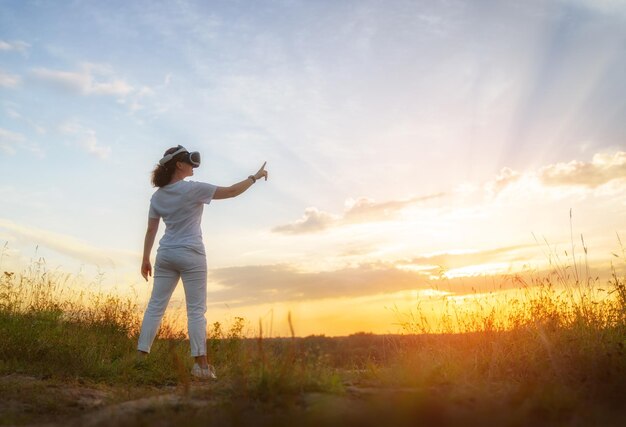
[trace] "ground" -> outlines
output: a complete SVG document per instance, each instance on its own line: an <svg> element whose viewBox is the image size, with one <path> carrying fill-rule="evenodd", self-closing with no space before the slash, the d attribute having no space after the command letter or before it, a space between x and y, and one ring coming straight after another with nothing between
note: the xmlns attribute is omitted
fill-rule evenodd
<svg viewBox="0 0 626 427"><path fill-rule="evenodd" d="M341 392L305 392L261 399L238 395L233 398L233 384L221 379L214 381L193 381L187 384L155 387L129 387L38 378L31 376L13 374L0 377L0 423L7 425L74 426L197 425L219 426L224 425L260 426L293 425L357 425L361 426L388 425L480 425L486 423L493 425L527 425L530 421L534 425L583 425L596 424L617 426L626 424L626 414L614 408L587 408L583 411L564 402L559 413L533 398L525 399L519 390L494 390L494 395L501 397L490 402L482 401L478 393L474 398L471 390L459 390L445 384L434 387L382 387L364 383L358 384L346 379Z"/></svg>

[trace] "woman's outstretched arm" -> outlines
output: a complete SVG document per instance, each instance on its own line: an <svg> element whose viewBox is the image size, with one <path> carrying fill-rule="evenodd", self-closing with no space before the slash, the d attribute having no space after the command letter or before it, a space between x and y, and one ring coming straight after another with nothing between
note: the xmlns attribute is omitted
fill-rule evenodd
<svg viewBox="0 0 626 427"><path fill-rule="evenodd" d="M251 187L255 181L249 178L241 181L228 187L220 187L218 186L212 199L221 199L232 198L237 196L241 194ZM254 180L258 180L264 177L267 181L268 173L265 169L266 162L265 161L259 170L254 176Z"/></svg>
<svg viewBox="0 0 626 427"><path fill-rule="evenodd" d="M151 252L155 239L159 224L159 218L149 218L147 230L145 235L143 256L141 269L141 273L145 280L148 281L148 276L152 274L152 268L150 260L150 256Z"/></svg>

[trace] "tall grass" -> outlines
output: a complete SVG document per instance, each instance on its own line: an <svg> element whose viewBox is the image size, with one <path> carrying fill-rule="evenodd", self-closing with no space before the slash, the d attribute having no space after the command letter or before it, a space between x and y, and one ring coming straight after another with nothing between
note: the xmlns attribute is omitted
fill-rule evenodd
<svg viewBox="0 0 626 427"><path fill-rule="evenodd" d="M499 294L468 298L464 304L456 304L454 297L441 297L439 311L435 314L424 309L422 305L407 313L400 313L400 324L407 335L397 346L393 360L379 366L368 375L374 383L392 386L411 386L435 388L463 400L470 394L476 399L503 399L542 412L544 421L562 422L578 405L586 408L606 407L619 412L626 392L626 281L612 267L612 275L603 282L568 266L557 265L551 273L542 276L532 275L530 282L518 274L508 277L520 287L514 298Z"/></svg>
<svg viewBox="0 0 626 427"><path fill-rule="evenodd" d="M75 289L70 275L47 270L44 260L40 258L21 273L3 272L0 278L0 325L2 332L2 345L0 349L0 372L20 372L45 376L79 377L108 382L132 381L142 383L164 383L177 381L170 366L171 357L155 357L146 365L154 369L137 369L134 350L136 346L133 340L138 330L139 320L136 302L112 294L79 292ZM167 336L169 329L167 323L160 334L164 338L176 339L176 336ZM165 356L163 343L159 343L155 350Z"/></svg>
<svg viewBox="0 0 626 427"><path fill-rule="evenodd" d="M189 356L189 342L185 333L176 326L177 322L166 315L149 356L139 359L135 352L142 314L135 300L110 293L77 291L70 275L48 271L44 259L38 259L21 273L3 271L0 281L0 374L14 372L57 378L78 378L113 384L160 385L181 385L188 390L192 360ZM261 335L255 342L244 338L245 319L237 316L232 323L226 326L219 322L212 323L207 332L207 346L209 361L217 367L219 376L227 379L231 393L266 399L286 393L296 393L307 390L334 390L341 385L333 369L314 360L307 353L298 351L295 336L289 341L269 341Z"/></svg>
<svg viewBox="0 0 626 427"><path fill-rule="evenodd" d="M508 277L520 288L516 296L482 296L460 303L450 296L442 301L443 310L426 313L420 304L414 311L399 314L402 334L389 336L361 334L340 338L315 337L297 338L290 318L291 337L266 339L260 322L256 339L245 339L246 319L236 318L228 327L219 322L211 324L207 333L209 360L217 367L221 390L229 396L271 401L311 391L344 392L347 386L389 388L408 387L420 389L418 406L434 396L444 404L480 401L520 407L526 422L536 410L546 419L559 422L578 405L591 405L592 412L606 407L618 410L626 393L626 280L615 271L605 282L578 273L570 275L571 268L556 266L550 274ZM141 314L134 299L109 294L72 291L72 277L46 270L45 262L38 260L21 273L3 272L0 277L0 374L17 372L45 377L78 379L120 385L179 385L189 392L189 344L184 334L165 320L149 358L138 360L134 354ZM382 404L382 414L391 409Z"/></svg>

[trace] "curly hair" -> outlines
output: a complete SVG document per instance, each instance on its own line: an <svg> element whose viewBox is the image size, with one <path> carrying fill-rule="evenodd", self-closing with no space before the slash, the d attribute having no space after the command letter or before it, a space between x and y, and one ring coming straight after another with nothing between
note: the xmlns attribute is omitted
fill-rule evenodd
<svg viewBox="0 0 626 427"><path fill-rule="evenodd" d="M152 172L151 177L151 181L154 187L162 187L168 184L171 180L173 176L176 169L176 163L180 161L184 161L183 159L187 153L180 153L163 165L157 164ZM168 154L174 153L179 147L172 147L165 151L164 156Z"/></svg>

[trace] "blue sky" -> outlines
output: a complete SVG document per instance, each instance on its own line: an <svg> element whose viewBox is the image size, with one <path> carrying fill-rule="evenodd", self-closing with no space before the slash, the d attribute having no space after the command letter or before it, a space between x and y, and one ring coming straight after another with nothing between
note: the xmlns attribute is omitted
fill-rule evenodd
<svg viewBox="0 0 626 427"><path fill-rule="evenodd" d="M293 282L316 283L315 273L347 278L354 273L389 277L368 287L370 295L404 289L388 285L400 264L437 253L482 252L495 257L493 250L534 244L531 232L546 236L555 245L569 242L569 208L573 209L578 232L587 235L600 261L615 248L615 233L624 232L626 156L626 4L622 1L441 1L282 1L87 2L0 1L0 240L8 243L4 266L26 265L36 252L50 264L71 271L100 267L117 286L139 282L139 259L150 197L149 172L166 148L179 144L202 152L204 163L193 178L226 186L243 179L267 160L271 180L258 184L238 199L214 203L205 210L203 227L215 291L232 289L249 274L275 282L277 271ZM304 285L288 297L275 288L276 301L326 298ZM544 256L535 246L513 257L475 265L505 264ZM237 305L238 293L224 291L215 301ZM332 298L355 296L348 286ZM252 306L260 301L241 299L240 307ZM393 268L376 270L380 262Z"/></svg>

